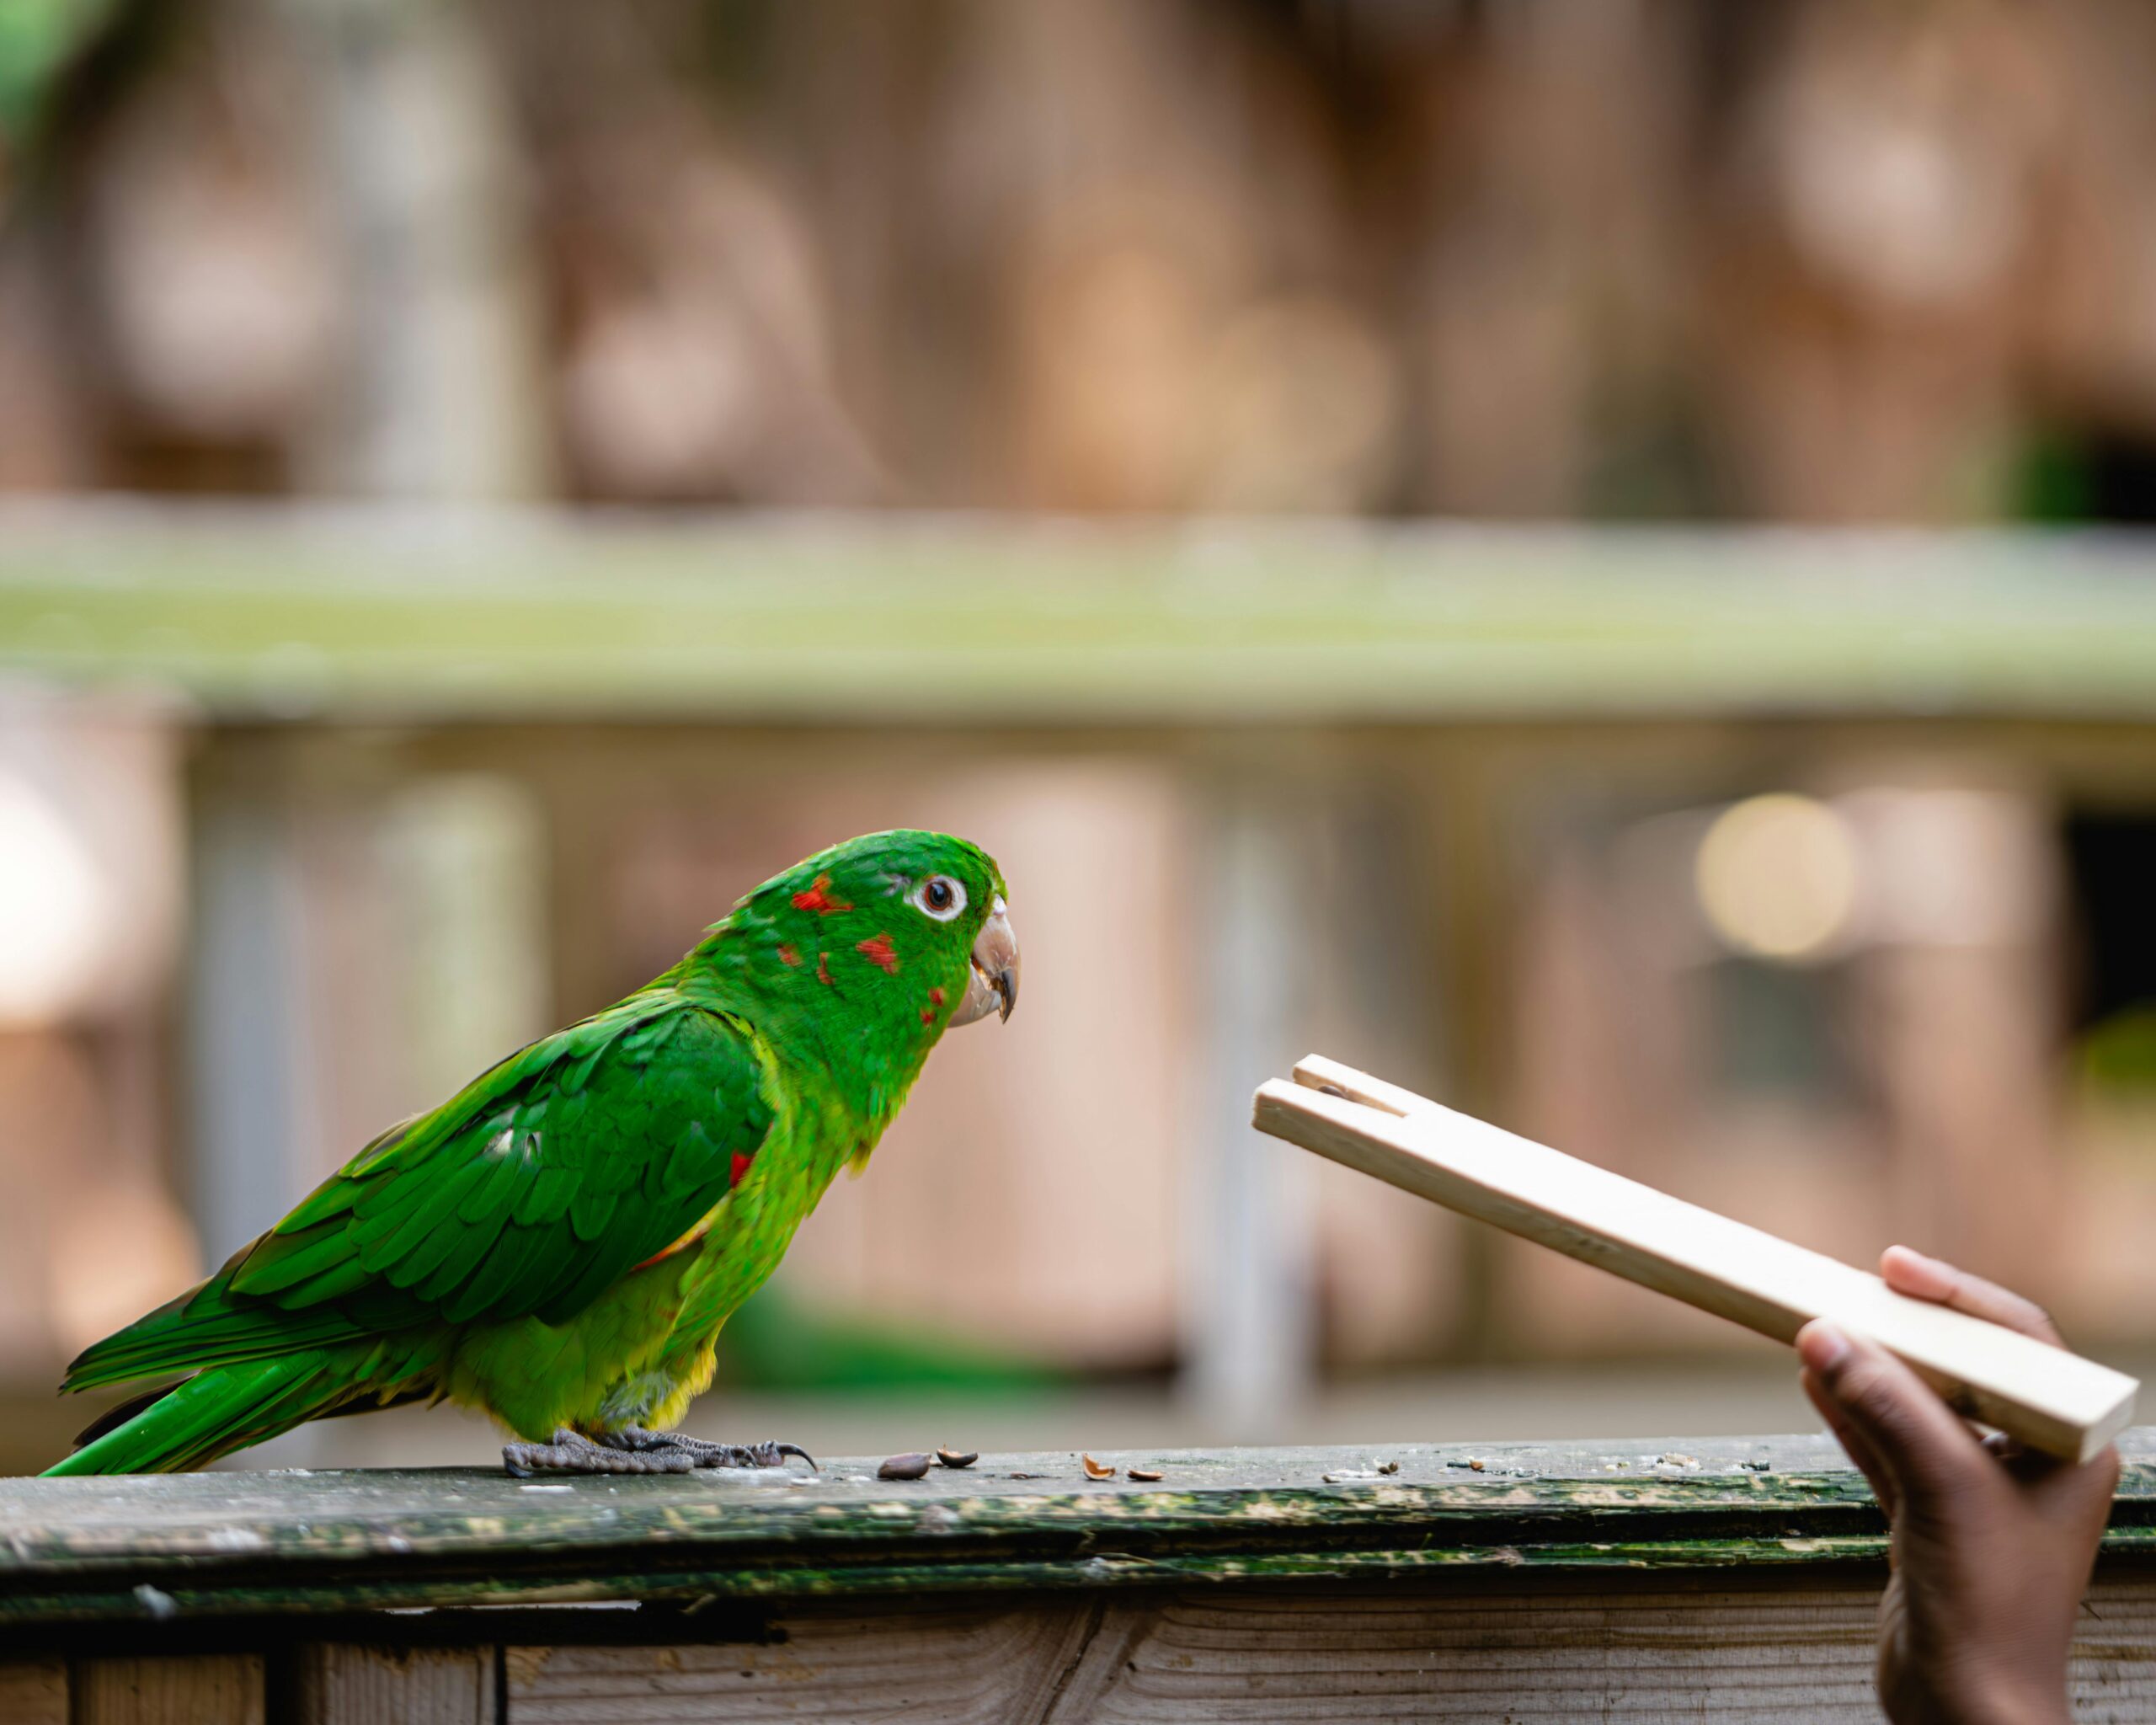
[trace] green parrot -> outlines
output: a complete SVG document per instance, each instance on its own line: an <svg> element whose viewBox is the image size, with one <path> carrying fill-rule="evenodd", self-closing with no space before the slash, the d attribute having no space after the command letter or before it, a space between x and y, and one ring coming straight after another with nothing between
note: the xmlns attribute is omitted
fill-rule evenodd
<svg viewBox="0 0 2156 1725"><path fill-rule="evenodd" d="M47 1476L188 1470L317 1418L441 1398L488 1413L520 1439L503 1449L510 1471L678 1472L701 1466L772 1466L807 1453L792 1444L725 1445L670 1433L713 1375L715 1339L728 1316L767 1278L841 1167L867 1159L944 1030L1014 1007L1020 961L997 864L974 844L933 831L898 830L858 838L814 856L750 893L676 965L616 1005L510 1055L435 1110L389 1130L200 1285L88 1348L69 1366L62 1391L179 1377L108 1413Z"/></svg>

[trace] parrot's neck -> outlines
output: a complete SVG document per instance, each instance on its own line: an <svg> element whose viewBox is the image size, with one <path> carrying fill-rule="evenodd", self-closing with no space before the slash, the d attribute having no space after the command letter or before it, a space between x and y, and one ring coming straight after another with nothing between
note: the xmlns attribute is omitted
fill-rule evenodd
<svg viewBox="0 0 2156 1725"><path fill-rule="evenodd" d="M819 1076L844 1113L851 1143L841 1160L864 1158L901 1108L942 1026L925 1030L916 1006L857 969L837 982L819 981L814 958L805 961L767 925L740 927L723 922L661 980L684 996L737 1015L751 1026L788 1070Z"/></svg>

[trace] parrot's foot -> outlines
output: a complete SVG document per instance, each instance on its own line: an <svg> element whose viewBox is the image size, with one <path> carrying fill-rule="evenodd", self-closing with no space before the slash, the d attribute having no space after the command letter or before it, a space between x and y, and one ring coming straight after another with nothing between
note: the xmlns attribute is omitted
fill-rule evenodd
<svg viewBox="0 0 2156 1725"><path fill-rule="evenodd" d="M516 1442L503 1445L504 1466L511 1477L524 1477L537 1472L597 1474L635 1474L686 1473L697 1465L691 1457L659 1452L638 1452L604 1445L565 1427L558 1429L547 1444Z"/></svg>
<svg viewBox="0 0 2156 1725"><path fill-rule="evenodd" d="M593 1439L567 1428L557 1429L548 1444L515 1442L503 1446L504 1466L511 1476L523 1477L536 1472L603 1474L679 1474L702 1468L782 1468L788 1456L798 1456L816 1470L813 1457L797 1445L773 1442L751 1445L728 1445L675 1434L654 1433L631 1426Z"/></svg>
<svg viewBox="0 0 2156 1725"><path fill-rule="evenodd" d="M675 1433L654 1433L634 1426L602 1435L600 1441L607 1446L641 1455L687 1457L686 1466L699 1468L782 1468L788 1457L800 1457L813 1472L819 1471L812 1455L798 1445L772 1441L750 1445L729 1445Z"/></svg>

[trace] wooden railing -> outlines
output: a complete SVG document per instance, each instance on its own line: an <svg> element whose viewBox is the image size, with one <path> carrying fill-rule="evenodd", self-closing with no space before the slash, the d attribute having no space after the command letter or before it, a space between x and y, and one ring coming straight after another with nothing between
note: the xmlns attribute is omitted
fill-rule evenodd
<svg viewBox="0 0 2156 1725"><path fill-rule="evenodd" d="M250 1473L0 1483L0 1718L11 1725L189 1725L263 1721L520 1725L781 1718L965 1721L1684 1718L1871 1719L1872 1610L1884 1573L1884 1527L1864 1485L1822 1439L1133 1454L1102 1459L1161 1473L1160 1481L1091 1480L1074 1453L992 1456L915 1482L878 1481L872 1464L839 1462L819 1473L521 1481L479 1471ZM2076 1653L2077 1717L2156 1718L2156 1429L2128 1434L2127 1469Z"/></svg>
<svg viewBox="0 0 2156 1725"><path fill-rule="evenodd" d="M2085 718L2145 723L2156 715L2156 561L2146 537L2022 534L1374 526L1367 522L1115 524L909 515L644 517L568 513L19 501L0 509L0 670L60 683L179 692L192 711L236 722L658 719L747 724L1014 725L1439 724L1739 714Z"/></svg>

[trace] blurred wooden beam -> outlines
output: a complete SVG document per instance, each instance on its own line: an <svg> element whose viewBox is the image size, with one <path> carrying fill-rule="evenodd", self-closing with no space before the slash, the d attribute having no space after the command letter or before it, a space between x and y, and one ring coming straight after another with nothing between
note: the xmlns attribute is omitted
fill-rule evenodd
<svg viewBox="0 0 2156 1725"><path fill-rule="evenodd" d="M649 718L792 722L1299 724L1706 715L1960 715L2156 719L2156 548L2128 537L1379 528L1342 524L1134 526L910 516L652 518L520 512L193 510L115 504L0 508L0 669L72 682L165 686L227 719Z"/></svg>

